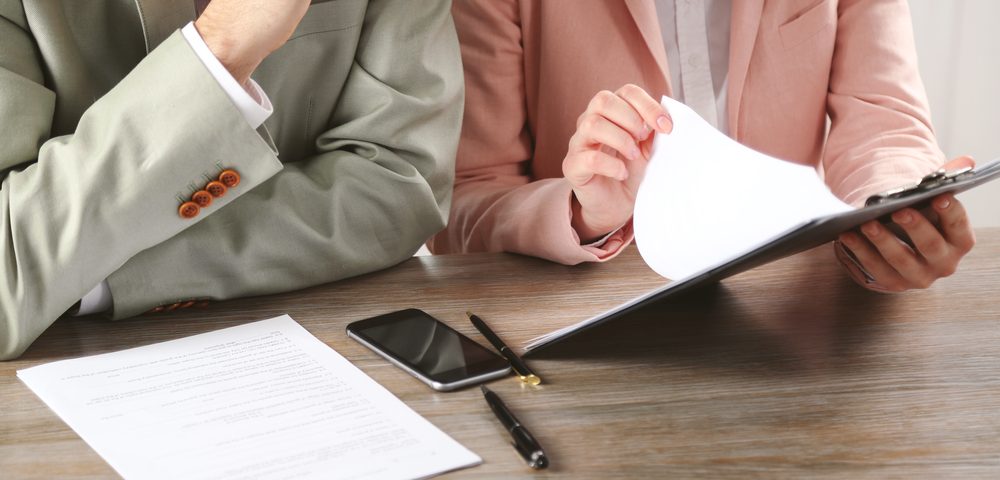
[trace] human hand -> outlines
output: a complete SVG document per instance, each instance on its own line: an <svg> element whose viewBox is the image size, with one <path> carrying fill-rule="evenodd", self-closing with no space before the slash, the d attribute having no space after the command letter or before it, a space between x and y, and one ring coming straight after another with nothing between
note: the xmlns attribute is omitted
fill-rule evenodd
<svg viewBox="0 0 1000 480"><path fill-rule="evenodd" d="M632 215L637 191L649 159L654 130L664 133L672 131L673 124L668 112L640 87L629 84L614 92L602 91L595 95L577 122L577 130L570 140L567 154L562 164L563 174L573 187L572 225L584 243L589 243L622 226Z"/></svg>
<svg viewBox="0 0 1000 480"><path fill-rule="evenodd" d="M310 4L310 0L287 0L283 1L263 0L213 0L195 22L195 26L209 48L213 53L242 86L246 83L255 69L268 55L282 46L289 38L305 14Z"/></svg>
<svg viewBox="0 0 1000 480"><path fill-rule="evenodd" d="M975 237L964 207L952 194L948 193L934 198L931 203L931 216L937 216L936 222L913 208L905 208L892 214L892 219L909 237L912 243L911 247L878 221L868 222L860 228L862 235L856 232L847 232L840 236L836 251L838 258L847 269L854 281L871 290L881 292L899 292L915 288L927 288L939 278L946 277L955 272L960 261L975 245ZM952 170L975 165L971 157L959 157L945 164L942 168ZM851 252L857 260L857 265L850 257ZM870 275L871 279L866 278L865 271Z"/></svg>

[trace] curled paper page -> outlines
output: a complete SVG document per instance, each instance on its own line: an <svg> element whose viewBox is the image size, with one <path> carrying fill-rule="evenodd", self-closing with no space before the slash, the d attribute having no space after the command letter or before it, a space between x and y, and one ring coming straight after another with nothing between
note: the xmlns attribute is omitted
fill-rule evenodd
<svg viewBox="0 0 1000 480"><path fill-rule="evenodd" d="M721 133L680 102L664 97L662 103L670 113L674 124L672 134L658 134L653 145L653 154L638 192L634 215L635 238L641 256L654 271L668 279L679 280L720 265L754 249L772 239L817 217L854 210L833 195L819 177L814 168L777 159L748 148Z"/></svg>

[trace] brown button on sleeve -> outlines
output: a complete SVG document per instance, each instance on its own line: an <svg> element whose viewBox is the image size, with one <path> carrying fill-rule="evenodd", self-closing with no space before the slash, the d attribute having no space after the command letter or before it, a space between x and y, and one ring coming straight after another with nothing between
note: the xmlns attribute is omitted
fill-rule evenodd
<svg viewBox="0 0 1000 480"><path fill-rule="evenodd" d="M222 183L218 181L211 181L206 185L205 190L214 197L218 198L224 195L227 191L227 187Z"/></svg>
<svg viewBox="0 0 1000 480"><path fill-rule="evenodd" d="M189 201L182 204L179 209L179 214L182 218L186 219L190 219L196 217L200 212L200 208L198 204L192 201Z"/></svg>
<svg viewBox="0 0 1000 480"><path fill-rule="evenodd" d="M236 171L231 169L228 169L221 172L218 178L220 182L224 184L228 188L232 188L236 186L240 183L241 177Z"/></svg>
<svg viewBox="0 0 1000 480"><path fill-rule="evenodd" d="M197 204L202 208L210 206L214 198L208 191L204 190L199 190L192 195L191 200Z"/></svg>

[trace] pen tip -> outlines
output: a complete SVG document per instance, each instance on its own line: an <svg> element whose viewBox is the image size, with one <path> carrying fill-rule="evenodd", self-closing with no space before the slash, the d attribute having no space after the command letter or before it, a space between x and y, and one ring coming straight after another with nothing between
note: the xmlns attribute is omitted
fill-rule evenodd
<svg viewBox="0 0 1000 480"><path fill-rule="evenodd" d="M467 310L466 313L467 316L471 319L473 317L473 313L472 312Z"/></svg>
<svg viewBox="0 0 1000 480"><path fill-rule="evenodd" d="M481 385L481 391L485 394L490 392L490 391L485 385Z"/></svg>

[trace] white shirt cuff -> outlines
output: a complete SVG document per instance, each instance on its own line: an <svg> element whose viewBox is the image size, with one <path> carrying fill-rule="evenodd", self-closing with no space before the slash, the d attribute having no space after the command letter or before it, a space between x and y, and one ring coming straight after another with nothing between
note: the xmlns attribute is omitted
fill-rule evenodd
<svg viewBox="0 0 1000 480"><path fill-rule="evenodd" d="M110 288L106 279L84 296L80 303L79 311L73 316L81 316L104 312L110 310L112 306L112 298Z"/></svg>
<svg viewBox="0 0 1000 480"><path fill-rule="evenodd" d="M253 79L249 79L246 86L241 86L229 72L213 54L195 27L193 22L189 22L182 30L183 36L199 58L226 93L253 129L260 127L273 112L273 107L267 95Z"/></svg>
<svg viewBox="0 0 1000 480"><path fill-rule="evenodd" d="M580 246L587 247L601 248L614 234L618 232L619 229L613 231L609 233L602 238L588 244L582 245Z"/></svg>

